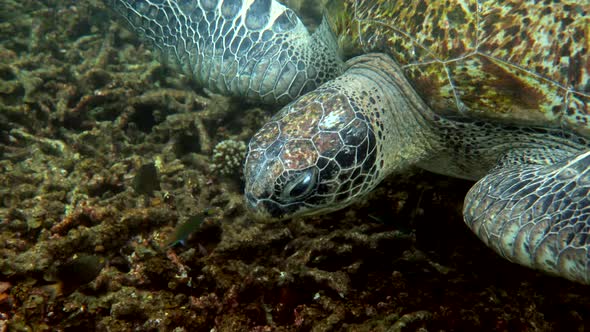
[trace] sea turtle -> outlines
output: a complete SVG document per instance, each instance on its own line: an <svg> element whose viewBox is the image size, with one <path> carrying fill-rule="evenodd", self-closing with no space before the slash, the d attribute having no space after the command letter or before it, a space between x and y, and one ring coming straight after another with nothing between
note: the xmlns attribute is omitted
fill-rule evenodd
<svg viewBox="0 0 590 332"><path fill-rule="evenodd" d="M582 283L590 283L590 56L590 5L585 1L491 0L468 1L390 0L339 1L313 33L309 32L294 11L273 0L105 0L165 56L202 85L219 92L279 104L287 104L251 140L245 168L246 202L257 217L279 219L339 210L367 193L388 175L416 165L430 171L477 181L465 198L464 221L482 241L508 260ZM348 36L349 49L360 56L342 62L334 29L344 38Z"/></svg>

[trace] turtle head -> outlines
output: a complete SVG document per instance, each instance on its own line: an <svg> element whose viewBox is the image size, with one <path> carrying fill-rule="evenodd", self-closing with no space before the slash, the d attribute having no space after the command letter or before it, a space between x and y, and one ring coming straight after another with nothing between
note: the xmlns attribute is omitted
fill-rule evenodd
<svg viewBox="0 0 590 332"><path fill-rule="evenodd" d="M259 130L250 143L245 167L246 195L247 204L258 219L284 219L296 216L327 212L339 209L351 203L356 198L371 190L380 179L377 173L376 158L377 152L375 135L368 120L356 107L346 95L328 85L306 95L284 108Z"/></svg>

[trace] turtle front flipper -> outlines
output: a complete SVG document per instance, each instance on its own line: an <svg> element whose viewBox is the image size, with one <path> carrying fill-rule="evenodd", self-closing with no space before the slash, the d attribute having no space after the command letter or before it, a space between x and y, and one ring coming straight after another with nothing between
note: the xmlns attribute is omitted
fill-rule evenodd
<svg viewBox="0 0 590 332"><path fill-rule="evenodd" d="M465 221L475 234L490 247L498 253L511 261L586 284L590 282L590 150L580 155L566 158L554 163L549 160L523 160L524 154L515 152L503 159L500 165L479 181L470 191L465 199L464 214ZM555 152L540 152L549 159L556 159Z"/></svg>
<svg viewBox="0 0 590 332"><path fill-rule="evenodd" d="M201 85L219 93L244 97L269 103L287 103L301 94L313 90L320 84L340 74L342 70L342 62L339 57L337 43L334 36L325 20L312 35L292 10L273 0L105 0L106 4L125 19L131 27L153 45L169 63L178 65L183 73L190 75Z"/></svg>

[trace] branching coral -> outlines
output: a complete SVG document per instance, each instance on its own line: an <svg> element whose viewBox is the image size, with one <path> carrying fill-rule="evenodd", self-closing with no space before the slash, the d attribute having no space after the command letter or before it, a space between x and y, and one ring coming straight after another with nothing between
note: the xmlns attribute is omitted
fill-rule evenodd
<svg viewBox="0 0 590 332"><path fill-rule="evenodd" d="M231 139L222 141L216 145L213 151L212 170L223 175L232 175L239 174L241 171L246 152L246 146L244 142Z"/></svg>

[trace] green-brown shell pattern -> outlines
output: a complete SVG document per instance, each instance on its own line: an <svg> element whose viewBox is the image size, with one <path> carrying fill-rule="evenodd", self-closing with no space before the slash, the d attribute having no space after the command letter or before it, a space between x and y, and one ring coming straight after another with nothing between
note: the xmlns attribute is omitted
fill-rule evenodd
<svg viewBox="0 0 590 332"><path fill-rule="evenodd" d="M508 0L504 1L466 1L456 0L440 1L412 0L390 1L386 0L360 1L345 1L344 11L339 22L338 33L347 35L359 54L371 51L385 51L392 55L402 66L417 90L435 112L514 124L562 127L586 136L590 135L590 51L590 2L577 0L557 1Z"/></svg>

